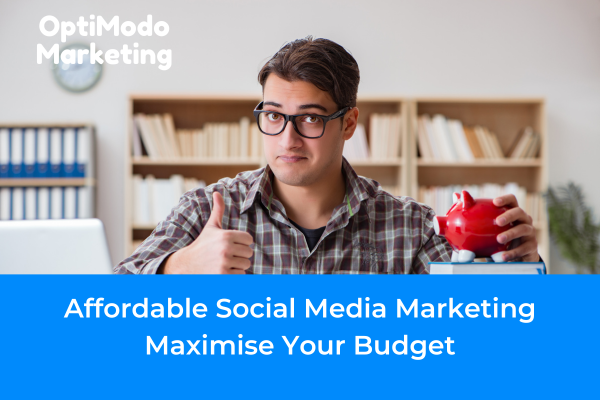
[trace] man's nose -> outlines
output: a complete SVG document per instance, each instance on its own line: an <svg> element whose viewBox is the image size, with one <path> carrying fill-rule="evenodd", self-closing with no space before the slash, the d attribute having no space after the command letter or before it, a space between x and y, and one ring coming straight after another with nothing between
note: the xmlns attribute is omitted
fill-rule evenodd
<svg viewBox="0 0 600 400"><path fill-rule="evenodd" d="M303 143L303 139L296 131L291 121L289 121L286 126L283 132L279 133L279 144L282 148L287 149L291 149L301 147Z"/></svg>

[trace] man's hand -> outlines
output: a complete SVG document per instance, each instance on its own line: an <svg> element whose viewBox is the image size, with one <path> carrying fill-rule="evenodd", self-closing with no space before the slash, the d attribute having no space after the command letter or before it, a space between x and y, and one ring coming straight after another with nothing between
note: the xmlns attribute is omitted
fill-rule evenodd
<svg viewBox="0 0 600 400"><path fill-rule="evenodd" d="M504 226L513 222L515 226L505 232L498 235L497 241L503 244L513 240L512 249L506 252L503 256L503 261L513 261L538 262L540 258L537 252L538 243L535 234L535 230L532 224L532 217L519 207L516 197L511 194L498 197L493 200L494 205L499 207L503 206L511 208L496 218L496 223L500 226Z"/></svg>
<svg viewBox="0 0 600 400"><path fill-rule="evenodd" d="M220 193L213 191L213 210L199 237L190 245L177 251L168 258L164 267L164 274L243 274L251 266L249 258L254 254L250 246L253 242L252 236L246 232L222 229L222 220L225 209L224 201Z"/></svg>

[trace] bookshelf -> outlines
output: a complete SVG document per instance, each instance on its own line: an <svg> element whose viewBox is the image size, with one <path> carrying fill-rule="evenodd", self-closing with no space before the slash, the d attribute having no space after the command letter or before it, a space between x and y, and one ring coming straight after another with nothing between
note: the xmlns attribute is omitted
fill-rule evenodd
<svg viewBox="0 0 600 400"><path fill-rule="evenodd" d="M410 195L419 201L419 187L458 185L482 185L488 183L504 184L514 182L526 189L528 193L545 193L548 184L547 137L545 121L545 104L543 99L535 98L415 98L410 101L410 132L409 145L411 152L409 156L410 162ZM521 129L529 126L540 135L541 145L538 157L531 159L498 159L494 160L476 159L472 162L451 162L423 160L418 153L417 138L417 125L418 117L425 114L432 115L440 114L449 119L460 120L464 126L484 126L496 134L502 151L505 155ZM549 238L546 211L542 200L540 200L538 217L534 219L540 254L549 268Z"/></svg>
<svg viewBox="0 0 600 400"><path fill-rule="evenodd" d="M368 142L371 129L370 122L372 114L401 114L401 147L399 157L390 159L375 158L349 161L359 175L375 179L384 187L395 188L395 195L407 195L419 200L419 186L480 185L487 183L505 184L512 181L525 188L530 193L541 193L547 190L547 146L544 107L544 99L424 98L408 99L400 97L362 96L358 98L359 122L365 125ZM449 118L460 120L466 126L482 125L497 135L500 146L505 153L521 129L529 125L540 134L542 144L538 157L531 159L476 159L472 162L455 162L424 160L418 154L416 129L418 116L424 114L441 114ZM154 224L133 224L132 175L153 176L158 179L167 179L175 174L190 178L202 179L209 185L224 177L233 177L240 172L259 168L267 164L263 158L197 158L187 157L152 159L145 155L133 158L131 148L132 124L128 120L128 133L126 138L125 187L125 258L134 250L134 243L144 240L156 228ZM129 96L129 120L136 114L172 114L176 129L201 129L206 123L234 123L247 116L254 125L253 109L261 100L260 95L189 95L137 94ZM540 246L540 253L548 265L549 257L548 225L544 207L540 206L540 216L534 222Z"/></svg>
<svg viewBox="0 0 600 400"><path fill-rule="evenodd" d="M148 236L156 226L152 224L133 224L133 207L132 178L134 174L144 177L151 175L158 179L167 179L175 174L203 180L209 185L224 177L233 177L240 172L257 169L267 164L263 158L197 158L187 157L152 159L145 155L136 157L132 157L132 144L133 126L130 119L138 113L149 114L171 114L176 129L200 129L207 123L236 123L243 117L248 117L253 125L255 120L252 113L255 107L262 99L260 95L189 95L135 94L130 96L127 127L129 133L126 137L125 184L125 257L131 254L137 244ZM408 191L408 170L405 163L409 153L408 140L408 103L401 98L393 97L365 97L359 99L357 105L360 111L359 122L365 124L368 133L371 113L401 113L401 134L400 157L387 159L349 161L359 175L365 176L375 179L385 186L396 188L397 194L402 194Z"/></svg>
<svg viewBox="0 0 600 400"><path fill-rule="evenodd" d="M0 178L0 219L32 219L91 218L95 216L95 130L93 125L87 122L13 123L2 122L0 126L0 136L5 135L0 142L0 150L3 154L2 159L7 158L10 172ZM14 176L15 152L19 155L16 165L21 165L22 172ZM21 143L19 151L15 149L14 139ZM19 205L22 198L22 207L14 204L17 200ZM2 148L7 145L7 149Z"/></svg>

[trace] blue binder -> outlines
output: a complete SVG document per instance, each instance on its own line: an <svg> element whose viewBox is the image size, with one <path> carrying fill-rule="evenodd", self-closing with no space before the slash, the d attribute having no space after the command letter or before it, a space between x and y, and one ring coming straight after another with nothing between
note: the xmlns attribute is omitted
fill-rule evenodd
<svg viewBox="0 0 600 400"><path fill-rule="evenodd" d="M22 129L13 128L10 132L11 139L10 140L11 149L10 154L10 163L9 178L21 178L24 176L23 165L23 133Z"/></svg>
<svg viewBox="0 0 600 400"><path fill-rule="evenodd" d="M36 139L36 176L41 178L45 178L49 176L50 172L50 161L49 163L50 155L50 133L48 129L44 128L37 129Z"/></svg>
<svg viewBox="0 0 600 400"><path fill-rule="evenodd" d="M0 178L9 178L10 164L10 130L6 128L0 130Z"/></svg>
<svg viewBox="0 0 600 400"><path fill-rule="evenodd" d="M51 130L50 135L50 157L49 161L50 165L50 170L48 176L54 178L61 177L61 173L63 168L62 164L63 156L62 152L63 150L63 134L62 129L55 128Z"/></svg>

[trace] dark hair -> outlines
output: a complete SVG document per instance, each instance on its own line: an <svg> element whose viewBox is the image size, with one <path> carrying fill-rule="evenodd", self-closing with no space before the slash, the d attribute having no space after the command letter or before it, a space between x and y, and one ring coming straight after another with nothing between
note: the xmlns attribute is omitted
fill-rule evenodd
<svg viewBox="0 0 600 400"><path fill-rule="evenodd" d="M285 44L261 69L258 75L258 82L264 87L268 76L272 73L283 79L291 82L298 80L311 83L321 90L328 92L340 109L348 106L355 107L360 78L359 69L356 61L351 54L338 44L330 40L321 38L313 39L311 35L303 39L298 39Z"/></svg>

